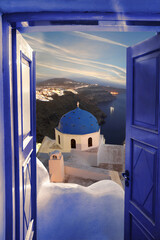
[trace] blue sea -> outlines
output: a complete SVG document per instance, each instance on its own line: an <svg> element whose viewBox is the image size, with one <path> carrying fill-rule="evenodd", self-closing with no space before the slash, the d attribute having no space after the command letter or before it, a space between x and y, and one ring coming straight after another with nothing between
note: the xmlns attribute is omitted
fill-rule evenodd
<svg viewBox="0 0 160 240"><path fill-rule="evenodd" d="M99 108L108 116L105 119L105 123L101 125L101 134L103 134L106 140L106 143L111 144L123 144L123 142L125 141L125 137L126 117L126 95L125 93L121 93L115 97L117 98L111 102L107 103L102 103L98 104Z"/></svg>

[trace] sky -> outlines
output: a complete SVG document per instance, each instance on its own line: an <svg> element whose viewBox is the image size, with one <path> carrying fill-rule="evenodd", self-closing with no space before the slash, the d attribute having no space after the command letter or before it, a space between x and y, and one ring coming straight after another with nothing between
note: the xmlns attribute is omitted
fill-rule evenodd
<svg viewBox="0 0 160 240"><path fill-rule="evenodd" d="M32 49L36 51L36 74L37 82L55 78L67 78L78 81L103 84L107 86L126 87L126 49L131 46L155 35L157 33L151 32L79 32L77 31L73 32L69 31L67 32L41 32L37 33L23 34L24 37L32 48Z"/></svg>

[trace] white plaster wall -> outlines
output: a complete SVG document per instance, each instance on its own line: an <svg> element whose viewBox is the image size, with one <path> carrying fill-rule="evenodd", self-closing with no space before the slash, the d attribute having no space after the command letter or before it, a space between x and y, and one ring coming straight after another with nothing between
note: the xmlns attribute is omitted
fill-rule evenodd
<svg viewBox="0 0 160 240"><path fill-rule="evenodd" d="M97 132L89 134L81 135L81 150L85 150L97 147L99 146L100 130L99 132ZM90 138L92 138L92 147L88 147L88 138L92 137Z"/></svg>
<svg viewBox="0 0 160 240"><path fill-rule="evenodd" d="M62 134L58 131L57 130L55 127L55 136L56 144L59 145L62 149L63 143ZM60 145L58 142L58 134L60 137Z"/></svg>
<svg viewBox="0 0 160 240"><path fill-rule="evenodd" d="M72 161L78 164L84 165L87 166L97 166L97 152L93 152L79 151L72 150L71 153Z"/></svg>
<svg viewBox="0 0 160 240"><path fill-rule="evenodd" d="M82 136L78 135L64 134L60 132L56 129L55 128L56 144L59 145L63 150L65 152L70 152L71 150L71 139L75 139L76 141L76 145L77 147L80 146L81 143L81 137ZM60 146L58 143L58 135L60 135L61 142ZM80 147L78 148L80 151Z"/></svg>
<svg viewBox="0 0 160 240"><path fill-rule="evenodd" d="M121 164L124 165L125 163L125 147L122 145L103 144L101 144L98 152L98 166L101 163L117 164Z"/></svg>
<svg viewBox="0 0 160 240"><path fill-rule="evenodd" d="M102 156L101 149L103 152L103 148L105 144L105 140L104 135L100 135L99 144L98 152L97 157L97 164L98 166L101 160Z"/></svg>
<svg viewBox="0 0 160 240"><path fill-rule="evenodd" d="M68 134L64 134L60 132L56 129L55 128L55 132L56 144L58 145L62 148L64 152L70 152L71 150L71 139L75 139L76 141L76 149L79 150L85 150L97 147L99 146L100 132L101 131L89 134L79 135ZM89 138L92 137L92 142L93 146L88 148L88 138ZM58 142L58 134L60 137L60 145Z"/></svg>
<svg viewBox="0 0 160 240"><path fill-rule="evenodd" d="M3 84L2 65L2 21L1 12L0 14L0 239L3 240L5 239L5 173L4 154L4 128L3 111Z"/></svg>

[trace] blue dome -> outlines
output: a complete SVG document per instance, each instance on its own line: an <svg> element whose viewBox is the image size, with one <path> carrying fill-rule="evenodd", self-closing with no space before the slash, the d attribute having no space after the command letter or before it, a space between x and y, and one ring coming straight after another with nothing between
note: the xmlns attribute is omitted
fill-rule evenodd
<svg viewBox="0 0 160 240"><path fill-rule="evenodd" d="M66 134L70 134L79 135L93 133L99 131L100 128L98 124L97 120L92 114L87 111L83 110L78 107L77 108L69 112L62 116L62 118L61 118L58 126L57 129L59 131Z"/></svg>

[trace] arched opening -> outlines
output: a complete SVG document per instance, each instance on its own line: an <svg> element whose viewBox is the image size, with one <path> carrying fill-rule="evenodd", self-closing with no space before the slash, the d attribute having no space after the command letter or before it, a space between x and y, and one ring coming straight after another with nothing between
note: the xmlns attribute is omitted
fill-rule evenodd
<svg viewBox="0 0 160 240"><path fill-rule="evenodd" d="M55 155L51 155L50 159L52 160L57 159L57 156Z"/></svg>
<svg viewBox="0 0 160 240"><path fill-rule="evenodd" d="M58 135L58 144L62 143L60 141L60 135Z"/></svg>
<svg viewBox="0 0 160 240"><path fill-rule="evenodd" d="M76 140L75 139L71 139L71 148L76 148Z"/></svg>
<svg viewBox="0 0 160 240"><path fill-rule="evenodd" d="M92 137L88 138L88 147L91 147L93 145L92 142L92 138L90 138Z"/></svg>

